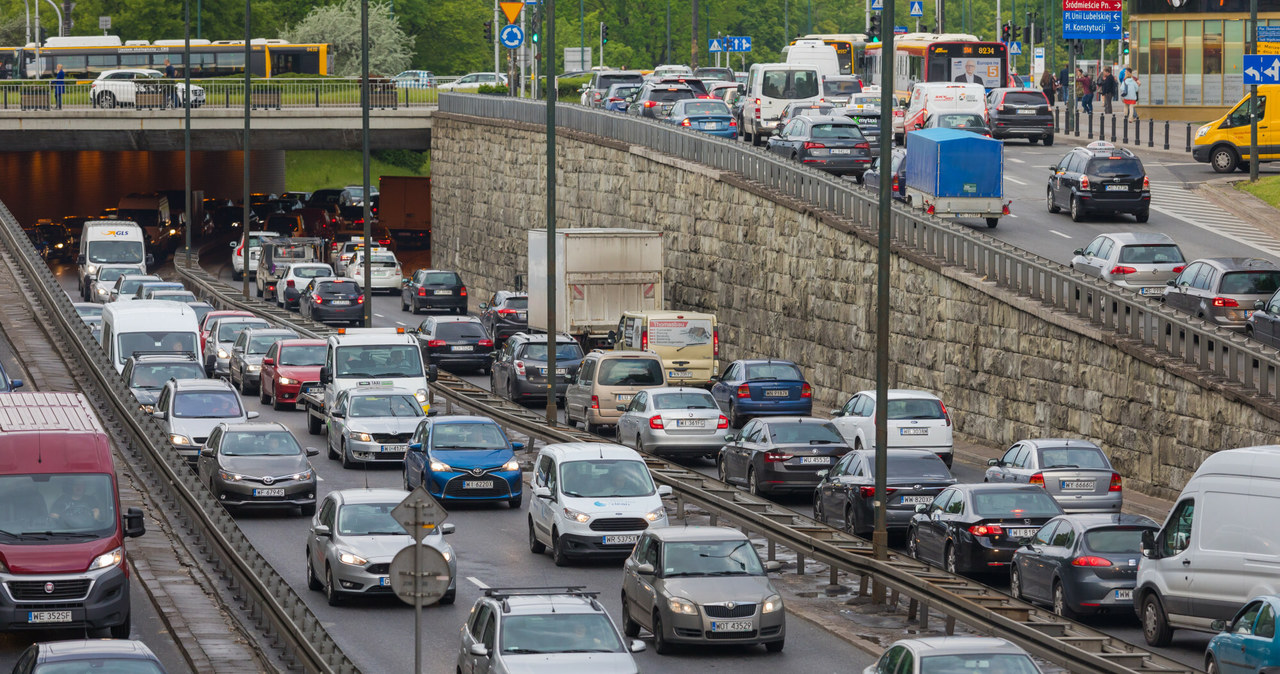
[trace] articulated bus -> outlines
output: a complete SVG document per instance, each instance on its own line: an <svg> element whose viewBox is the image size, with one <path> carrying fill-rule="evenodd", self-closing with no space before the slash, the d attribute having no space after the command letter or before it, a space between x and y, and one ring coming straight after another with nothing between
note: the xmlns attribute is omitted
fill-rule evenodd
<svg viewBox="0 0 1280 674"><path fill-rule="evenodd" d="M166 58L183 74L184 40L132 40L122 43L117 36L50 37L42 47L32 42L23 47L0 48L0 79L38 78L47 79L53 76L58 65L62 65L69 79L94 79L103 71L120 68L146 68L163 70ZM250 41L251 52L250 67L252 75L260 77L286 76L290 74L328 74L330 66L329 44L290 44L283 40L257 38ZM191 44L191 77L209 77L243 73L245 65L244 42L229 40L213 41L192 39Z"/></svg>
<svg viewBox="0 0 1280 674"><path fill-rule="evenodd" d="M790 42L791 46L796 44L797 40L820 40L836 49L841 75L855 75L855 63L863 56L865 47L868 43L866 34L854 34L812 34L801 36Z"/></svg>
<svg viewBox="0 0 1280 674"><path fill-rule="evenodd" d="M918 82L963 81L974 76L989 89L1009 85L1007 46L999 42L980 42L976 36L965 34L910 33L894 37L894 95L904 101L912 84ZM881 57L882 43L877 42L865 45L863 57L855 62L855 70L865 82L881 84Z"/></svg>

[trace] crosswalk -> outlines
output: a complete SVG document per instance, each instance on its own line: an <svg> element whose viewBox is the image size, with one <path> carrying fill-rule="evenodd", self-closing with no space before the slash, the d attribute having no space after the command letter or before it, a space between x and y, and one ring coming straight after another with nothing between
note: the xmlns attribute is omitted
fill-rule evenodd
<svg viewBox="0 0 1280 674"><path fill-rule="evenodd" d="M1206 199L1195 190L1176 185L1153 183L1151 187L1152 197L1152 210L1223 237L1251 247L1271 255L1280 257L1280 240L1239 219Z"/></svg>

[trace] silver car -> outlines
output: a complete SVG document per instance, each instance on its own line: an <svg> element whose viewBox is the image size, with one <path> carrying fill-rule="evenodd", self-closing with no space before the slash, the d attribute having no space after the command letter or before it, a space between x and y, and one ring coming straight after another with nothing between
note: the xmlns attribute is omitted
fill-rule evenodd
<svg viewBox="0 0 1280 674"><path fill-rule="evenodd" d="M340 605L347 597L388 596L393 593L388 574L390 563L398 552L414 544L414 540L394 518L391 511L406 497L405 491L385 488L335 490L326 495L312 521L306 544L308 589L324 592L330 606ZM438 603L453 604L456 594L456 559L453 549L442 537L454 532L454 524L444 523L434 532L424 538L422 542L439 550L449 563L450 586Z"/></svg>
<svg viewBox="0 0 1280 674"><path fill-rule="evenodd" d="M359 463L388 462L399 464L403 462L410 441L424 414L412 391L401 388L371 386L349 389L340 393L335 399L333 412L328 418L327 443L329 459L341 459L343 466L349 468Z"/></svg>
<svg viewBox="0 0 1280 674"><path fill-rule="evenodd" d="M665 387L642 390L627 404L617 404L616 409L623 412L616 425L617 441L642 451L660 455L715 456L723 443L723 435L729 426L727 417L723 415L711 394L704 389L681 387Z"/></svg>
<svg viewBox="0 0 1280 674"><path fill-rule="evenodd" d="M206 375L210 377L229 377L229 364L233 345L240 333L249 328L270 328L270 324L265 319L243 316L230 316L216 319L211 325L202 350L205 360Z"/></svg>
<svg viewBox="0 0 1280 674"><path fill-rule="evenodd" d="M1122 478L1113 468L1104 452L1096 445L1088 441L1073 439L1039 439L1021 441L1012 446L1001 458L989 460L984 482L997 483L1028 483L1043 486L1064 511L1069 513L1088 512L1120 513L1123 502Z"/></svg>
<svg viewBox="0 0 1280 674"><path fill-rule="evenodd" d="M202 445L206 443L211 433L219 424L226 423L232 424L243 423L258 417L259 413L255 411L246 411L240 398L230 384L222 380L200 379L170 379L158 395L151 415L157 419L168 434L170 443L176 451L190 462L195 463Z"/></svg>
<svg viewBox="0 0 1280 674"><path fill-rule="evenodd" d="M257 395L260 391L262 359L274 343L283 339L297 338L297 334L292 330L279 328L249 328L240 333L233 344L228 365L228 380L244 395Z"/></svg>
<svg viewBox="0 0 1280 674"><path fill-rule="evenodd" d="M1004 672L1010 674L1042 674L1040 670L1029 655L1019 647L1003 639L986 637L932 637L928 638L899 640L890 646L876 663L863 669L863 674L925 674L933 672Z"/></svg>
<svg viewBox="0 0 1280 674"><path fill-rule="evenodd" d="M1163 301L1169 306L1223 327L1243 330L1254 311L1257 301L1265 301L1280 288L1280 267L1267 260L1255 258L1205 258L1191 262L1164 290Z"/></svg>
<svg viewBox="0 0 1280 674"><path fill-rule="evenodd" d="M1162 233L1109 233L1097 236L1084 248L1075 250L1071 265L1074 270L1135 291L1141 295L1161 296L1166 284L1185 268L1186 262L1181 250L1172 238Z"/></svg>
<svg viewBox="0 0 1280 674"><path fill-rule="evenodd" d="M770 581L766 572L779 570L780 562L762 563L748 537L740 531L725 527L692 526L651 529L642 535L624 566L622 597L623 632L634 638L643 626L653 632L655 651L668 655L677 643L765 645L769 653L783 650L785 638L785 613L781 597Z"/></svg>

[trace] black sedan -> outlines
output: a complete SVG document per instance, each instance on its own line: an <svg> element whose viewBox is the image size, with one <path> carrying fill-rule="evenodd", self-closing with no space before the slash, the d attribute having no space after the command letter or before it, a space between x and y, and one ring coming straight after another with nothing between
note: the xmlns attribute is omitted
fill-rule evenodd
<svg viewBox="0 0 1280 674"><path fill-rule="evenodd" d="M416 313L426 310L445 310L452 313L466 314L468 303L466 286L456 272L446 270L418 269L401 288L401 310Z"/></svg>
<svg viewBox="0 0 1280 674"><path fill-rule="evenodd" d="M992 135L991 131L982 115L967 113L940 113L929 116L926 120L922 128L949 128L971 132L988 137Z"/></svg>
<svg viewBox="0 0 1280 674"><path fill-rule="evenodd" d="M790 121L776 134L769 137L767 147L769 151L835 175L852 175L860 182L865 171L870 165L872 157L869 143L857 125L846 117L812 117L802 115Z"/></svg>
<svg viewBox="0 0 1280 674"><path fill-rule="evenodd" d="M487 375L491 372L494 341L490 338L479 319L471 316L433 316L425 319L416 330L417 336L429 363L447 367L454 367L478 369Z"/></svg>
<svg viewBox="0 0 1280 674"><path fill-rule="evenodd" d="M918 511L912 519L907 536L908 551L912 557L940 566L952 573L971 572L992 572L1009 566L1021 539L1032 536L1049 520L1062 514L1061 508L1043 488L1035 485L959 484L945 489L928 505L917 506Z"/></svg>
<svg viewBox="0 0 1280 674"><path fill-rule="evenodd" d="M299 312L304 317L321 323L346 322L362 326L365 322L364 305L365 297L358 283L351 279L323 278L311 280L299 298Z"/></svg>
<svg viewBox="0 0 1280 674"><path fill-rule="evenodd" d="M1015 597L1052 606L1055 613L1066 618L1087 614L1106 613L1131 614L1138 566L1141 556L1141 538L1145 531L1158 532L1159 525L1145 516L1125 514L1071 514L1050 520L1034 536L1023 540L1024 545L1015 551L1010 578L1010 594Z"/></svg>
<svg viewBox="0 0 1280 674"><path fill-rule="evenodd" d="M892 152L891 169L892 173L890 193L895 200L906 201L905 168L905 161L906 153L905 148L894 148ZM863 174L864 185L874 192L878 193L882 168L881 158L877 157L873 160L871 167Z"/></svg>
<svg viewBox="0 0 1280 674"><path fill-rule="evenodd" d="M859 536L868 536L874 528L875 478L875 450L856 450L847 454L829 471L818 471L822 478L814 494L814 518L824 523L838 526ZM889 531L905 531L910 524L917 505L930 503L943 489L957 482L940 458L929 450L891 449L887 451L886 526Z"/></svg>
<svg viewBox="0 0 1280 674"><path fill-rule="evenodd" d="M811 417L775 417L750 420L740 432L727 434L717 459L720 481L744 484L752 494L761 495L781 491L811 492L822 479L818 472L831 467L838 458L849 452L850 448L834 425L825 420Z"/></svg>

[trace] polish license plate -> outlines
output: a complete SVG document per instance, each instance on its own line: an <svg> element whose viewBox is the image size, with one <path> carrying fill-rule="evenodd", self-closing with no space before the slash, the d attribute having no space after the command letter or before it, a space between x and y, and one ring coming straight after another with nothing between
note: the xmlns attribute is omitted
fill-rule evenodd
<svg viewBox="0 0 1280 674"><path fill-rule="evenodd" d="M254 497L282 497L286 494L284 488L258 488L253 491Z"/></svg>
<svg viewBox="0 0 1280 674"><path fill-rule="evenodd" d="M378 585L382 587L386 587L390 586L390 581L389 577L379 577Z"/></svg>
<svg viewBox="0 0 1280 674"><path fill-rule="evenodd" d="M722 130L724 127L722 123L716 122L712 122L704 124L704 128L710 130Z"/></svg>
<svg viewBox="0 0 1280 674"><path fill-rule="evenodd" d="M351 300L332 300L330 304L337 306L346 306L351 304Z"/></svg>
<svg viewBox="0 0 1280 674"><path fill-rule="evenodd" d="M928 435L928 429L926 428L910 427L900 428L900 435L906 436L909 435L913 436Z"/></svg>
<svg viewBox="0 0 1280 674"><path fill-rule="evenodd" d="M850 149L831 149L829 154L838 155L844 155L851 154L852 150Z"/></svg>
<svg viewBox="0 0 1280 674"><path fill-rule="evenodd" d="M494 480L464 480L463 485L464 489L492 489L494 485Z"/></svg>
<svg viewBox="0 0 1280 674"><path fill-rule="evenodd" d="M1023 115L1033 115L1036 111L1032 109L1020 109L1016 114Z"/></svg>
<svg viewBox="0 0 1280 674"><path fill-rule="evenodd" d="M1118 589L1113 591L1113 597L1115 600L1132 601L1133 597L1133 589Z"/></svg>
<svg viewBox="0 0 1280 674"><path fill-rule="evenodd" d="M474 346L470 345L462 345L458 346L453 346L451 351L458 352L470 352L474 351Z"/></svg>
<svg viewBox="0 0 1280 674"><path fill-rule="evenodd" d="M303 393L308 394L316 394L321 392L321 387L317 386L309 386L303 389Z"/></svg>
<svg viewBox="0 0 1280 674"><path fill-rule="evenodd" d="M68 610L62 611L34 611L28 613L28 623L34 624L57 623L66 623L72 621L72 612Z"/></svg>
<svg viewBox="0 0 1280 674"><path fill-rule="evenodd" d="M979 213L958 213L955 217L962 218L977 218L982 217Z"/></svg>
<svg viewBox="0 0 1280 674"><path fill-rule="evenodd" d="M766 390L764 393L765 397L776 398L782 398L789 397L789 391L784 389L776 389L774 390Z"/></svg>
<svg viewBox="0 0 1280 674"><path fill-rule="evenodd" d="M752 621L712 621L712 632L748 632L754 629Z"/></svg>
<svg viewBox="0 0 1280 674"><path fill-rule="evenodd" d="M1095 489L1096 482L1093 480L1060 480L1060 488L1064 490L1084 490L1091 491Z"/></svg>
<svg viewBox="0 0 1280 674"><path fill-rule="evenodd" d="M1161 294L1163 290L1162 288L1150 287L1142 287L1137 290L1140 295L1154 295Z"/></svg>
<svg viewBox="0 0 1280 674"><path fill-rule="evenodd" d="M433 293L435 295L452 295L454 291L447 289L443 290L434 290Z"/></svg>
<svg viewBox="0 0 1280 674"><path fill-rule="evenodd" d="M705 428L707 419L679 419L675 421L677 427L688 428Z"/></svg>
<svg viewBox="0 0 1280 674"><path fill-rule="evenodd" d="M527 320L527 311L519 311L521 312L517 312L517 317L518 315L519 320Z"/></svg>
<svg viewBox="0 0 1280 674"><path fill-rule="evenodd" d="M906 495L901 497L901 504L927 504L933 502L933 496L927 495Z"/></svg>
<svg viewBox="0 0 1280 674"><path fill-rule="evenodd" d="M408 444L389 444L387 445L381 445L380 451L385 452L408 452Z"/></svg>
<svg viewBox="0 0 1280 674"><path fill-rule="evenodd" d="M1037 531L1037 529L1031 528L1020 528L1016 529L1006 529L1010 538L1023 538L1031 536Z"/></svg>
<svg viewBox="0 0 1280 674"><path fill-rule="evenodd" d="M1106 185L1104 190L1111 192L1125 192L1129 191L1128 185L1121 184L1117 185L1113 184L1114 185Z"/></svg>
<svg viewBox="0 0 1280 674"><path fill-rule="evenodd" d="M607 535L602 537L604 545L634 544L638 541L639 535L637 534L627 534L623 535Z"/></svg>
<svg viewBox="0 0 1280 674"><path fill-rule="evenodd" d="M800 457L800 464L829 464L831 461L831 457L823 456L817 456L813 457Z"/></svg>
<svg viewBox="0 0 1280 674"><path fill-rule="evenodd" d="M629 403L633 398L635 394L616 394L616 402Z"/></svg>
<svg viewBox="0 0 1280 674"><path fill-rule="evenodd" d="M692 372L688 371L678 371L674 370L668 372L668 377L674 379L692 378Z"/></svg>

